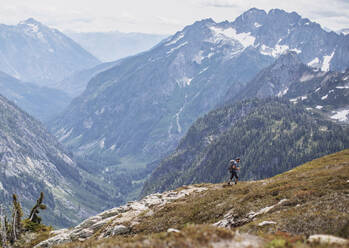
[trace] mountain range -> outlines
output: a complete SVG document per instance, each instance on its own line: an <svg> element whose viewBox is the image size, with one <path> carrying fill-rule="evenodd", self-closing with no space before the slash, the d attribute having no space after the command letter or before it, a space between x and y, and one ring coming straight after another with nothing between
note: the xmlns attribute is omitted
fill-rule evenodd
<svg viewBox="0 0 349 248"><path fill-rule="evenodd" d="M56 29L52 29L44 25L32 18L19 23L18 25L12 26L1 24L0 27L0 70L24 82L30 82L44 86L48 86L49 83L59 81L76 71L92 67L100 63L99 60L82 48L75 42Z"/></svg>
<svg viewBox="0 0 349 248"><path fill-rule="evenodd" d="M228 90L232 98L263 68L270 65L282 54L288 51L294 51L301 62L322 71L334 70L343 71L349 66L347 36L324 31L320 25L302 17L294 12L290 13L277 9L267 12L256 9L250 9L232 22L215 23L212 19L203 20L186 27L150 50L141 54L124 59L116 66L95 76L89 83L83 94L75 99L63 114L50 124L52 130L63 143L77 154L95 156L137 157L138 160L149 161L158 159L174 149L194 121L224 101Z"/></svg>

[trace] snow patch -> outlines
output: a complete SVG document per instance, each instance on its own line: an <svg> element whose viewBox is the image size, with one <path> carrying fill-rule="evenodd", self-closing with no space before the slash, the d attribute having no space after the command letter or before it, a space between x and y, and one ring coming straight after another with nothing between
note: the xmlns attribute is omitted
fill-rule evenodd
<svg viewBox="0 0 349 248"><path fill-rule="evenodd" d="M116 147L116 145L114 143L109 149L109 150L114 151Z"/></svg>
<svg viewBox="0 0 349 248"><path fill-rule="evenodd" d="M210 28L214 36L214 42L217 43L221 41L222 40L230 39L236 40L240 43L241 43L244 48L245 48L254 44L256 38L249 33L237 33L237 31L233 28L229 28L225 29L221 28L211 27Z"/></svg>
<svg viewBox="0 0 349 248"><path fill-rule="evenodd" d="M324 95L326 96L321 97L321 100L324 100L328 98L328 94Z"/></svg>
<svg viewBox="0 0 349 248"><path fill-rule="evenodd" d="M315 92L318 92L321 88L320 87L316 89Z"/></svg>
<svg viewBox="0 0 349 248"><path fill-rule="evenodd" d="M314 78L315 76L312 74L305 73L305 75L304 73L300 79L300 82L305 82L310 80Z"/></svg>
<svg viewBox="0 0 349 248"><path fill-rule="evenodd" d="M347 86L338 86L335 88L340 89L349 89L349 85L345 85Z"/></svg>
<svg viewBox="0 0 349 248"><path fill-rule="evenodd" d="M184 104L176 114L176 121L178 133L181 133L182 132L182 128L180 124L180 115L182 112L184 108Z"/></svg>
<svg viewBox="0 0 349 248"><path fill-rule="evenodd" d="M178 80L177 79L177 84L180 88L188 86L190 86L191 82L193 79L193 78L184 77L182 78Z"/></svg>
<svg viewBox="0 0 349 248"><path fill-rule="evenodd" d="M172 37L171 41L165 44L165 46L169 46L174 44L176 43L184 37L184 34L182 33L180 33L176 36Z"/></svg>
<svg viewBox="0 0 349 248"><path fill-rule="evenodd" d="M61 142L70 136L73 130L73 129L72 127L69 131L69 132L66 133L57 140L60 142Z"/></svg>
<svg viewBox="0 0 349 248"><path fill-rule="evenodd" d="M318 57L315 58L307 64L307 65L311 67L315 67L318 68L320 64L320 61Z"/></svg>
<svg viewBox="0 0 349 248"><path fill-rule="evenodd" d="M177 50L182 47L188 44L187 40L186 42L185 42L181 44L176 47L172 48L171 50L167 51L167 54L171 54L172 53L176 50Z"/></svg>
<svg viewBox="0 0 349 248"><path fill-rule="evenodd" d="M256 22L255 21L254 25L257 29L258 28L262 26L260 23Z"/></svg>
<svg viewBox="0 0 349 248"><path fill-rule="evenodd" d="M318 105L317 104L316 109L317 109L321 110L323 107L324 106Z"/></svg>
<svg viewBox="0 0 349 248"><path fill-rule="evenodd" d="M203 56L203 52L201 49L198 54L194 56L193 61L197 63L197 64L201 64L201 62L206 58Z"/></svg>
<svg viewBox="0 0 349 248"><path fill-rule="evenodd" d="M99 146L102 150L104 148L105 144L105 138L104 138L99 142Z"/></svg>
<svg viewBox="0 0 349 248"><path fill-rule="evenodd" d="M212 52L208 54L207 57L208 58L210 58L215 54Z"/></svg>
<svg viewBox="0 0 349 248"><path fill-rule="evenodd" d="M333 51L331 55L325 56L323 58L323 63L321 69L323 71L329 71L330 67L330 63L334 55L335 51Z"/></svg>
<svg viewBox="0 0 349 248"><path fill-rule="evenodd" d="M295 48L289 50L295 52L298 54L302 53L303 52L299 49Z"/></svg>
<svg viewBox="0 0 349 248"><path fill-rule="evenodd" d="M285 89L284 90L279 92L277 96L280 97L284 96L288 91L290 89L287 88Z"/></svg>
<svg viewBox="0 0 349 248"><path fill-rule="evenodd" d="M349 109L346 110L334 111L335 113L332 117L331 115L331 119L336 119L336 120L344 122L344 121L348 121L349 119Z"/></svg>
<svg viewBox="0 0 349 248"><path fill-rule="evenodd" d="M285 53L289 50L289 46L285 45L282 45L276 44L274 48L269 47L263 44L260 48L259 50L261 54L274 57L275 58L276 58Z"/></svg>
<svg viewBox="0 0 349 248"><path fill-rule="evenodd" d="M101 109L96 111L95 113L96 115L100 115L104 113L105 109L104 107Z"/></svg>
<svg viewBox="0 0 349 248"><path fill-rule="evenodd" d="M208 67L207 67L203 69L198 73L201 74L207 70L208 70Z"/></svg>

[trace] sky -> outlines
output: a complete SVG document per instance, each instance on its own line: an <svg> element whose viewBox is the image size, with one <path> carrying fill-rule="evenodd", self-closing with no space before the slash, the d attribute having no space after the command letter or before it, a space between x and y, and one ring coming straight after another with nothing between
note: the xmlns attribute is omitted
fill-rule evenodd
<svg viewBox="0 0 349 248"><path fill-rule="evenodd" d="M349 28L349 0L294 0L290 1L280 0L1 0L0 13L0 23L12 25L31 17L49 26L54 27L62 31L87 32L104 32L108 31L135 32L162 34L171 34L196 21L207 18L212 18L217 22L228 20L232 21L249 8L256 7L268 11L274 8L279 8L290 12L295 11L302 16L319 23L324 27L334 30Z"/></svg>

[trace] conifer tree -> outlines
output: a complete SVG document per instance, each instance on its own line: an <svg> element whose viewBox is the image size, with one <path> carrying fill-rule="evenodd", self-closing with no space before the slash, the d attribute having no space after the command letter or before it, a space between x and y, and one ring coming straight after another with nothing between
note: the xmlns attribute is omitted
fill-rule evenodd
<svg viewBox="0 0 349 248"><path fill-rule="evenodd" d="M46 205L42 203L44 198L44 193L42 192L41 191L40 195L39 199L38 199L36 204L32 209L29 216L29 220L35 223L41 224L41 218L42 217L38 216L39 212L39 209L43 210L46 209Z"/></svg>
<svg viewBox="0 0 349 248"><path fill-rule="evenodd" d="M3 211L3 207L4 206L0 205L0 229L1 243L3 248L7 247L7 229L6 218Z"/></svg>
<svg viewBox="0 0 349 248"><path fill-rule="evenodd" d="M18 239L22 231L22 226L21 219L23 214L21 206L17 199L17 197L14 193L13 195L13 203L12 222L12 236L14 241Z"/></svg>

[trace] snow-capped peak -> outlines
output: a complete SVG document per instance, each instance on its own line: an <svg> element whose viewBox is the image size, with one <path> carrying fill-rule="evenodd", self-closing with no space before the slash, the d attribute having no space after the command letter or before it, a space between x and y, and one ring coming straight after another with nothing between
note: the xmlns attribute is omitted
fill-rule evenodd
<svg viewBox="0 0 349 248"><path fill-rule="evenodd" d="M213 41L216 43L221 41L222 40L236 40L245 48L254 45L255 40L256 38L249 33L238 33L235 29L231 27L227 28L223 28L211 26L210 29L212 31L213 37Z"/></svg>

